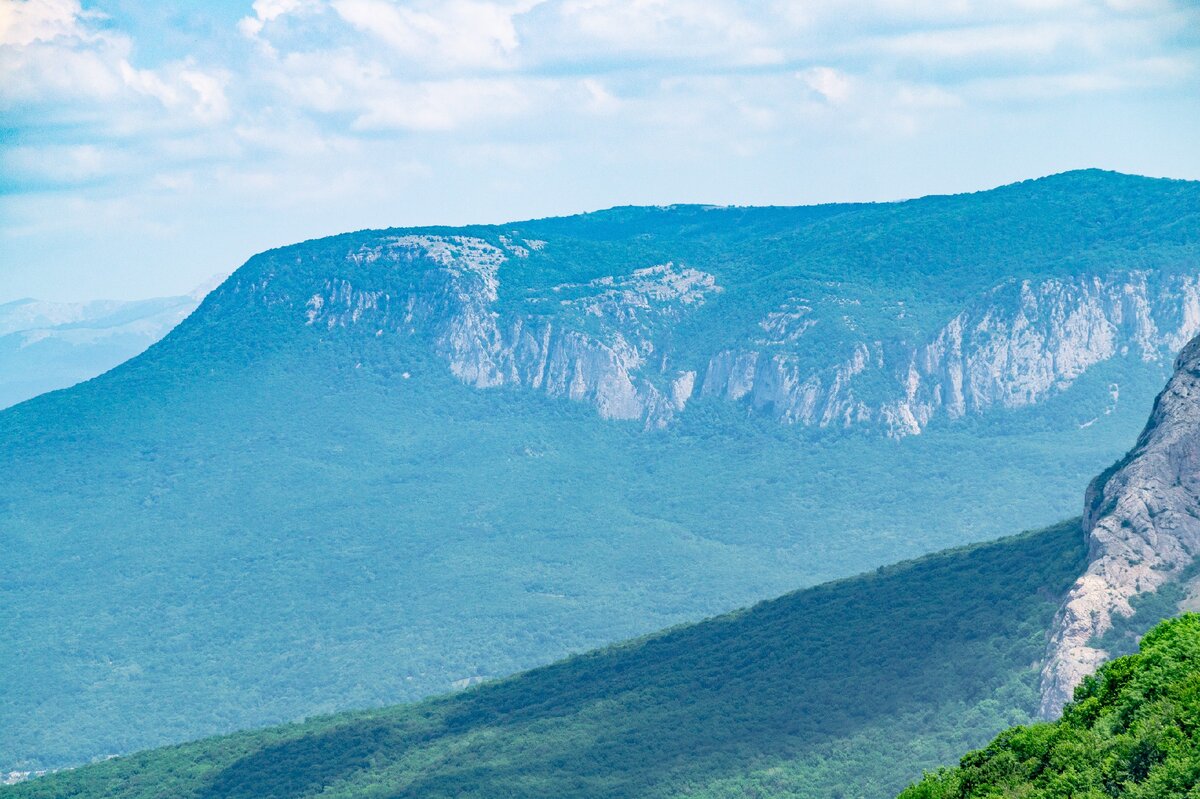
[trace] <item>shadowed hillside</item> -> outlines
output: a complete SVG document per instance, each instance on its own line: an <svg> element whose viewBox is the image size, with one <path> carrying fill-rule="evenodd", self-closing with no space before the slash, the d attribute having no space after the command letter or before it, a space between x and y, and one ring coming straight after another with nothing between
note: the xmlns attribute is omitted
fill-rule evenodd
<svg viewBox="0 0 1200 799"><path fill-rule="evenodd" d="M935 766L1008 724L1028 720L1037 707L1037 658L1058 599L1083 564L1084 551L1077 522L931 557L796 593L745 610L596 652L421 704L329 718L144 753L27 782L2 794L13 797L308 797L519 797L812 796L877 797L893 794L923 768Z"/></svg>

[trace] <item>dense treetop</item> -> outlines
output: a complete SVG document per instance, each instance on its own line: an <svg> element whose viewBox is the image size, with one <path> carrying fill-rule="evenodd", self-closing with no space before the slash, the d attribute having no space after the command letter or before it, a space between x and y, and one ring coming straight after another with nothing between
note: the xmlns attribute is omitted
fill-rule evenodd
<svg viewBox="0 0 1200 799"><path fill-rule="evenodd" d="M1200 615L1190 613L1161 623L1142 638L1139 652L1110 661L1076 690L1074 701L1058 722L1015 727L1001 734L986 748L967 754L958 767L934 772L901 794L901 799L1162 799L1196 796L1200 786Z"/></svg>

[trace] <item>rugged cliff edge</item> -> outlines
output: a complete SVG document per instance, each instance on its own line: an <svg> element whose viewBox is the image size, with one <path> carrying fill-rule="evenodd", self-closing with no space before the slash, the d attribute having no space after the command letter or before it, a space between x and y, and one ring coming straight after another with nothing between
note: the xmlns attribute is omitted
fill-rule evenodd
<svg viewBox="0 0 1200 799"><path fill-rule="evenodd" d="M1177 359L1174 375L1157 399L1152 414L1135 447L1121 461L1094 481L1087 491L1084 526L1089 539L1089 567L1075 583L1055 621L1042 678L1042 716L1057 717L1082 678L1091 673L1110 654L1097 646L1097 639L1113 626L1115 615L1132 616L1132 598L1159 589L1179 577L1200 551L1200 337L1189 342Z"/></svg>
<svg viewBox="0 0 1200 799"><path fill-rule="evenodd" d="M269 277L236 278L221 291L256 294L268 305L288 305L297 321L319 328L359 328L368 336L422 335L460 381L477 388L513 385L592 405L603 418L641 421L648 428L665 428L697 394L739 403L783 423L812 427L867 428L895 437L918 434L933 420L1035 405L1065 390L1089 369L1114 357L1131 356L1146 362L1165 362L1200 328L1200 281L1193 267L1175 271L1113 270L1064 278L1009 280L983 291L954 314L915 326L903 302L885 312L849 288L816 296L794 296L759 311L752 336L733 341L718 334L703 340L689 363L680 363L677 341L679 328L727 291L715 275L677 260L631 265L628 271L579 282L533 288L510 285L525 261L557 246L552 242L498 236L382 235L361 241L323 269L333 273L307 288L305 299L277 288ZM506 287L520 302L499 302ZM1121 386L1109 386L1114 405Z"/></svg>
<svg viewBox="0 0 1200 799"><path fill-rule="evenodd" d="M874 424L893 437L919 434L934 417L958 418L995 409L1031 406L1066 388L1089 368L1105 360L1132 352L1144 361L1155 361L1176 351L1200 329L1200 291L1193 275L1173 275L1160 280L1142 270L1062 279L1010 281L992 288L917 342L859 339L843 362L807 372L799 364L797 341L820 317L776 312L761 321L765 331L785 330L770 350L723 352L711 358L702 391L734 400L745 398L756 408L771 411L782 421L814 426ZM1114 403L1120 387L1112 387Z"/></svg>

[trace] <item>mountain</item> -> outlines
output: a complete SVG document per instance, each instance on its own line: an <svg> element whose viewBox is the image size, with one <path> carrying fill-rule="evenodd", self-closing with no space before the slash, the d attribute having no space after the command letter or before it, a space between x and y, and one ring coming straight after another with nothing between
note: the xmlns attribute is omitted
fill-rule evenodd
<svg viewBox="0 0 1200 799"><path fill-rule="evenodd" d="M250 259L156 346L99 378L0 412L0 704L0 771L55 768L189 738L432 695L931 551L1041 526L1074 512L1082 487L1136 437L1177 349L1199 324L1200 184L1083 171L972 194L887 204L776 208L632 208L491 227L362 231L272 250Z"/></svg>
<svg viewBox="0 0 1200 799"><path fill-rule="evenodd" d="M60 303L40 301L28 298L0 304L0 408L8 407L42 393L67 387L94 377L139 354L166 334L194 310L207 292L208 286L186 295L135 301L95 301L83 303Z"/></svg>
<svg viewBox="0 0 1200 799"><path fill-rule="evenodd" d="M285 797L578 797L879 797L893 795L924 769L935 768L1008 725L1031 720L1038 704L1036 663L1059 598L1085 563L1078 521L1042 531L927 557L788 595L732 614L647 637L415 705L320 718L299 724L217 738L115 759L0 789L5 798L55 797L277 799Z"/></svg>
<svg viewBox="0 0 1200 799"><path fill-rule="evenodd" d="M1126 797L1130 799L1171 799L1194 795L1200 783L1200 707L1196 665L1200 657L1200 616L1190 614L1158 625L1141 640L1140 651L1104 665L1095 675L1086 678L1058 722L1014 728L1000 735L987 747L964 757L959 768L940 770L902 793L901 799L981 799L985 797L1034 797L1052 799L1086 796Z"/></svg>
<svg viewBox="0 0 1200 799"><path fill-rule="evenodd" d="M1196 186L1083 173L965 198L937 198L882 207L831 206L803 209L738 209L699 207L628 209L495 231L386 235L330 240L300 258L341 267L302 284L278 285L276 272L295 255L287 250L257 263L261 286L245 275L242 283L267 303L289 304L316 328L357 327L382 337L423 331L455 377L474 387L516 386L592 405L600 416L665 428L696 396L721 398L792 425L877 429L894 437L920 433L931 421L1035 404L1061 392L1097 364L1129 354L1147 363L1170 357L1200 329L1200 293L1195 255ZM581 238L563 251L540 237L569 234ZM1165 208L1141 204L1137 191L1164 193ZM437 267L412 274L415 261ZM1120 383L1109 387L1116 402Z"/></svg>

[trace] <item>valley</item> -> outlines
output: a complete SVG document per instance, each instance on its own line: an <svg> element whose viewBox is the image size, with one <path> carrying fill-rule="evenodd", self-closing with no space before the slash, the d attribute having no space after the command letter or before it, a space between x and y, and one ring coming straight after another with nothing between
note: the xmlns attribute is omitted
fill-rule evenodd
<svg viewBox="0 0 1200 799"><path fill-rule="evenodd" d="M25 799L48 797L255 797L588 797L887 796L1008 725L1032 720L1038 704L1036 663L1060 595L1086 563L1077 520L1046 530L931 556L781 597L738 612L646 637L419 704L330 717L148 752L23 783L0 794Z"/></svg>

